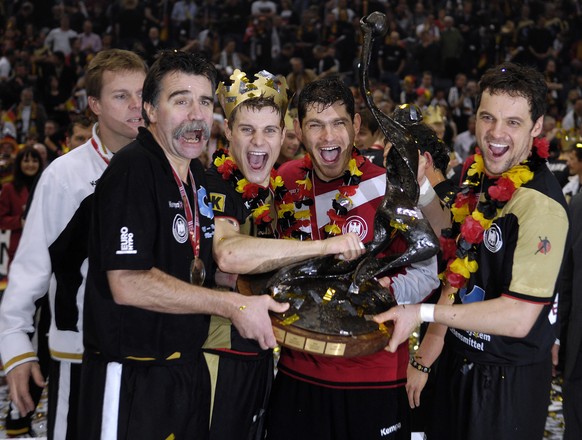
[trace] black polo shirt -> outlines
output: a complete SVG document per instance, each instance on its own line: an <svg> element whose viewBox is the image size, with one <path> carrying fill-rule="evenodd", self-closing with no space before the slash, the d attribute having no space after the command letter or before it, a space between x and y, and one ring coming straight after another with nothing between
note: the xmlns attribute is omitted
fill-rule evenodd
<svg viewBox="0 0 582 440"><path fill-rule="evenodd" d="M120 362L129 359L161 362L187 360L195 355L207 336L209 318L205 315L158 313L135 307L118 305L113 300L106 276L108 270L148 270L154 267L184 281L189 280L193 251L188 238L185 213L180 192L165 154L148 130L140 129L137 139L115 155L96 187L89 250L89 270L85 301L85 345L88 350L103 355L106 359ZM208 269L206 284L213 279L211 245L214 232L213 215L207 196L203 168L199 161L193 160L190 167L196 184L201 237L200 244L200 255ZM189 197L193 197L191 189L187 186ZM194 206L192 198L189 205Z"/></svg>

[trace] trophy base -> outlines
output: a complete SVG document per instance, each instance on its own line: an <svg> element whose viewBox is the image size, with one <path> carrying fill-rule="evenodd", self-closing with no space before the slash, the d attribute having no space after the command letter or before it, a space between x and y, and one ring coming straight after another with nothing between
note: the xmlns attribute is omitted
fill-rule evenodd
<svg viewBox="0 0 582 440"><path fill-rule="evenodd" d="M286 294L273 296L277 301L290 303L291 307L282 314L271 313L271 319L275 336L281 346L311 354L339 357L352 357L369 355L382 350L388 343L393 327L392 323L378 324L368 318L373 314L378 313L382 310L372 310L366 315L346 299L348 284L344 281L339 279L319 285L319 293L317 283L310 282L308 290L305 286L295 286L286 289ZM238 276L237 287L239 292L246 295L269 294L265 287L271 274L248 276ZM338 293L329 298L330 289ZM307 290L306 294L294 293Z"/></svg>

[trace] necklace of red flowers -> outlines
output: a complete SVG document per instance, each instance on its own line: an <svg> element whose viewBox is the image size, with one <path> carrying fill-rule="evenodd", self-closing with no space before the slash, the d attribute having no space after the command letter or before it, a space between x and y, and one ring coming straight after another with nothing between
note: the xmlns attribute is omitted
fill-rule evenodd
<svg viewBox="0 0 582 440"><path fill-rule="evenodd" d="M296 180L298 191L292 198L288 193L279 198L277 208L279 220L279 227L284 238L291 238L301 240L311 240L312 236L309 207L314 204L313 166L310 154L305 154L302 167L305 172L304 178ZM329 223L324 226L325 238L342 234L342 230L347 218L347 214L353 205L351 199L356 193L363 173L360 168L366 159L355 146L352 151L352 156L348 163L348 168L343 175L343 184L337 189L337 193L332 201L332 208L328 210Z"/></svg>
<svg viewBox="0 0 582 440"><path fill-rule="evenodd" d="M274 168L271 172L270 179L268 187L263 187L259 185L248 181L244 176L226 149L219 149L213 155L213 163L224 180L229 181L238 193L240 193L251 211L253 221L257 228L257 236L265 238L273 238L276 234L275 230L272 226L273 219L270 214L270 203L266 203L270 194L276 194L283 189L283 181Z"/></svg>
<svg viewBox="0 0 582 440"><path fill-rule="evenodd" d="M482 194L478 194L475 189L483 184L486 174L482 155L478 153L474 155L473 162L467 172L467 176L450 208L453 216L453 224L451 228L442 231L440 239L443 257L447 263L445 271L440 275L441 279L453 287L458 289L466 286L471 274L478 270L477 255L478 246L483 240L484 232L489 229L501 213L503 208L512 198L516 190L533 179L535 170L544 163L548 156L548 142L544 139L534 139L532 153L528 159L505 172Z"/></svg>

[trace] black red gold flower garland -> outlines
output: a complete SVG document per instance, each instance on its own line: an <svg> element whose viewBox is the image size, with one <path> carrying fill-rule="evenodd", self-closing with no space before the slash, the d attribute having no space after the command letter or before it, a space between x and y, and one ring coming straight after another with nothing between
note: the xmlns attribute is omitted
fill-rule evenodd
<svg viewBox="0 0 582 440"><path fill-rule="evenodd" d="M278 224L283 238L289 238L301 240L311 240L311 234L300 229L310 225L310 213L309 208L314 202L314 198L312 182L313 165L310 155L306 154L303 159L303 164L301 168L306 172L303 179L295 180L299 190L293 195L287 192L277 199ZM342 234L342 228L345 223L348 212L352 205L351 197L356 194L363 173L360 169L366 158L354 147L352 151L352 156L348 164L348 168L343 174L343 185L338 188L338 192L332 202L332 207L327 213L330 221L324 228L325 238Z"/></svg>
<svg viewBox="0 0 582 440"><path fill-rule="evenodd" d="M237 192L241 194L243 199L247 201L252 215L253 221L257 227L258 236L265 237L274 237L275 231L272 227L273 219L270 214L270 203L265 203L271 191L279 199L285 191L282 179L277 173L275 169L271 170L269 187L263 187L259 185L248 181L244 176L226 149L219 149L213 155L213 163L224 180L230 181Z"/></svg>
<svg viewBox="0 0 582 440"><path fill-rule="evenodd" d="M483 240L484 233L500 215L502 209L513 196L515 190L533 179L535 169L544 163L549 154L547 139L535 139L533 145L532 153L529 159L504 172L484 193L485 201L479 201L479 194L474 190L482 183L485 176L485 169L482 154L475 154L472 165L468 169L467 176L450 208L453 216L453 226L449 229L443 230L440 238L440 242L444 260L447 261L447 267L440 277L454 288L461 288L466 285L472 273L477 272L478 264L476 260L478 246Z"/></svg>

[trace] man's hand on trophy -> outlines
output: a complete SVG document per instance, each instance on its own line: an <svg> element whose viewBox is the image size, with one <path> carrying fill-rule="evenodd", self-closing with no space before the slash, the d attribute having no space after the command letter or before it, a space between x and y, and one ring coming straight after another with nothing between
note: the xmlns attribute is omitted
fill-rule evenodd
<svg viewBox="0 0 582 440"><path fill-rule="evenodd" d="M356 259L365 253L365 247L357 234L352 233L345 234L329 238L323 241L324 247L323 255L336 255L338 259L348 261Z"/></svg>
<svg viewBox="0 0 582 440"><path fill-rule="evenodd" d="M399 345L408 340L410 335L420 324L422 322L420 316L420 305L400 305L392 308L387 311L374 316L373 320L378 323L384 323L388 321L394 321L394 328L388 345L385 349L390 352L395 353Z"/></svg>

